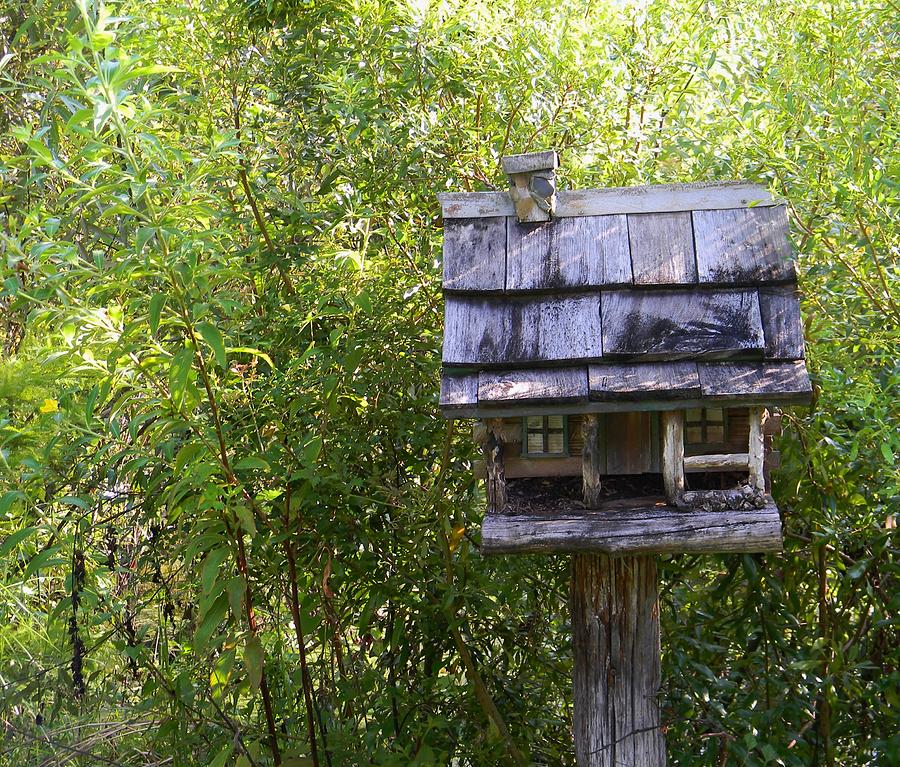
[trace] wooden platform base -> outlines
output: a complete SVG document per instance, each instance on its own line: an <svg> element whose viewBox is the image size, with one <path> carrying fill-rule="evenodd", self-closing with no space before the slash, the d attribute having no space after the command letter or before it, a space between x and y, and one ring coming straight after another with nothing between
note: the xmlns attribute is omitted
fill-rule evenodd
<svg viewBox="0 0 900 767"><path fill-rule="evenodd" d="M533 512L518 514L491 513L485 516L482 528L481 552L488 554L513 553L567 553L590 552L613 554L687 553L751 553L781 551L782 534L779 510L771 501L762 509L734 511L682 511L666 505L664 500L641 499L640 503L629 506L619 503L612 507L593 509L576 508L555 510L551 513Z"/></svg>

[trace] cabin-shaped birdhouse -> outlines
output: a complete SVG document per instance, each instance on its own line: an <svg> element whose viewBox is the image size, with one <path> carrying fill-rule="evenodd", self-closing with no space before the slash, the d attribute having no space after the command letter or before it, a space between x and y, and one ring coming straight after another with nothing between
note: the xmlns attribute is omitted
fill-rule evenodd
<svg viewBox="0 0 900 767"><path fill-rule="evenodd" d="M770 449L782 405L808 402L812 392L804 361L803 335L785 208L762 187L741 183L673 185L557 192L555 151L504 158L510 192L443 194L445 330L440 408L447 418L477 418L473 434L484 449L477 470L485 479L489 504L481 535L484 551L603 551L607 552L762 551L781 548L780 517L768 491L768 472L778 458Z"/></svg>

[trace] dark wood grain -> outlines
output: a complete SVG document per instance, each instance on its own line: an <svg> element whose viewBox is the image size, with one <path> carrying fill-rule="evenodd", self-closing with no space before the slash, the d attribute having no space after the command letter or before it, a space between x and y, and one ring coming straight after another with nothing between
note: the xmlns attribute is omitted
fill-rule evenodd
<svg viewBox="0 0 900 767"><path fill-rule="evenodd" d="M508 237L506 289L512 291L628 284L632 281L625 215L559 219L542 224L521 224L512 219L508 221Z"/></svg>
<svg viewBox="0 0 900 767"><path fill-rule="evenodd" d="M490 217L486 218L448 219L444 222L443 262L443 289L450 290L503 291L505 278L506 240L506 217Z"/></svg>
<svg viewBox="0 0 900 767"><path fill-rule="evenodd" d="M758 293L754 290L722 290L711 291L692 290L652 291L625 290L601 292L601 307L604 356L652 360L734 356L757 352L762 357L764 340L759 309Z"/></svg>
<svg viewBox="0 0 900 767"><path fill-rule="evenodd" d="M765 338L765 356L770 359L783 360L794 360L803 359L805 351L802 322L798 295L793 286L759 288L759 296L761 316Z"/></svg>
<svg viewBox="0 0 900 767"><path fill-rule="evenodd" d="M680 399L696 398L700 396L700 385L696 362L651 362L649 363L611 363L590 365L588 371L590 399L596 401L632 401L663 398Z"/></svg>
<svg viewBox="0 0 900 767"><path fill-rule="evenodd" d="M779 402L785 399L789 401L807 401L811 396L811 385L804 363L800 361L780 363L702 363L698 365L703 399L733 399L743 397L770 398L774 402Z"/></svg>
<svg viewBox="0 0 900 767"><path fill-rule="evenodd" d="M483 404L522 403L532 401L551 403L569 403L586 402L588 397L587 369L583 366L575 368L553 368L507 371L484 371L478 377L478 401Z"/></svg>
<svg viewBox="0 0 900 767"><path fill-rule="evenodd" d="M440 407L445 413L450 414L454 411L476 406L478 399L478 375L474 373L443 373L441 379L441 386L439 402Z"/></svg>
<svg viewBox="0 0 900 767"><path fill-rule="evenodd" d="M659 505L637 506L600 511L573 508L567 512L555 511L551 514L506 515L486 514L482 528L482 553L528 553L603 552L613 554L659 553L726 553L780 551L782 543L780 518L777 507L771 502L765 508L744 511L696 512L673 509L661 499Z"/></svg>
<svg viewBox="0 0 900 767"><path fill-rule="evenodd" d="M708 211L694 210L693 217L698 275L701 283L760 283L795 280L796 276L787 237L788 225L784 206L777 206Z"/></svg>
<svg viewBox="0 0 900 767"><path fill-rule="evenodd" d="M634 214L627 216L633 278L635 284L692 284L697 282L697 268L694 255L694 245L691 216L690 212L672 212L668 213Z"/></svg>
<svg viewBox="0 0 900 767"><path fill-rule="evenodd" d="M661 727L658 701L660 682L660 642L656 560L652 557L612 557L604 555L578 554L572 560L571 597L574 673L574 737L577 764L582 767L665 767L665 741Z"/></svg>
<svg viewBox="0 0 900 767"><path fill-rule="evenodd" d="M445 333L443 353L444 364L466 366L498 366L537 362L596 360L602 358L599 307L599 295L595 293L557 296L491 298L448 294L445 299Z"/></svg>

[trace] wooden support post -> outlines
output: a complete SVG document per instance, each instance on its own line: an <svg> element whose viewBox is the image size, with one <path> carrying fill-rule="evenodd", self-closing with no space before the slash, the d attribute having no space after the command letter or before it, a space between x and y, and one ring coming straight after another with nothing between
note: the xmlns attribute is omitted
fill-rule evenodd
<svg viewBox="0 0 900 767"><path fill-rule="evenodd" d="M665 767L665 741L661 730L657 696L660 683L660 645L656 558L649 556L612 557L604 554L579 554L572 557L571 601L574 659L574 734L577 765L581 767Z"/></svg>
<svg viewBox="0 0 900 767"><path fill-rule="evenodd" d="M502 451L503 423L502 419L487 419L480 434L485 463L488 512L494 513L502 511L507 504L508 499Z"/></svg>
<svg viewBox="0 0 900 767"><path fill-rule="evenodd" d="M596 508L600 505L601 479L600 450L599 440L600 424L600 416L596 414L588 414L583 417L582 426L583 445L582 452L583 502L587 508Z"/></svg>
<svg viewBox="0 0 900 767"><path fill-rule="evenodd" d="M763 409L758 407L751 407L749 413L749 443L748 447L749 481L751 487L761 493L765 492L766 488L765 484L764 465L765 458L764 437L762 424L763 416Z"/></svg>
<svg viewBox="0 0 900 767"><path fill-rule="evenodd" d="M670 505L677 505L685 488L684 471L684 446L683 431L684 413L680 411L666 411L662 413L663 446L662 451L662 464L663 476L666 498Z"/></svg>

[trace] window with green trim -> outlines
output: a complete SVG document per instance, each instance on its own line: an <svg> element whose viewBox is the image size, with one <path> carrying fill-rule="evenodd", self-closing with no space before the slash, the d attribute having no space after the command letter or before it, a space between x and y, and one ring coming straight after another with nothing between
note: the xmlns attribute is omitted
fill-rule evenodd
<svg viewBox="0 0 900 767"><path fill-rule="evenodd" d="M523 418L522 455L527 456L560 456L568 454L568 430L567 417L560 415L552 415L548 416L531 416Z"/></svg>
<svg viewBox="0 0 900 767"><path fill-rule="evenodd" d="M727 419L725 410L721 408L696 408L686 410L684 428L685 446L694 446L713 447L725 445L728 439Z"/></svg>

